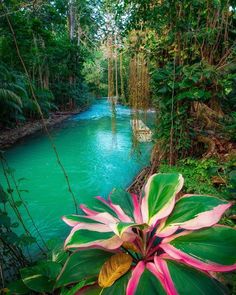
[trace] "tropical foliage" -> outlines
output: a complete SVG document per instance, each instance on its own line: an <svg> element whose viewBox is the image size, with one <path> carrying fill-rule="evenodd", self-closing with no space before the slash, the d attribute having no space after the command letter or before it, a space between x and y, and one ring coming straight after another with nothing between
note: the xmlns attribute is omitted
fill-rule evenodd
<svg viewBox="0 0 236 295"><path fill-rule="evenodd" d="M10 219L7 210L8 206L13 206L17 212L19 205L26 206L21 200L12 200L12 189L0 189L0 226L4 239L0 240L3 254L18 268L27 266L20 270L20 280L9 285L10 293L51 293L60 288L61 294L87 293L93 291L97 294L145 294L147 289L153 294L224 294L228 291L217 281L221 279L216 272L235 270L235 229L216 224L235 225L235 209L228 201L235 201L236 182L235 177L235 162L225 163L210 159L212 155L221 157L218 152L230 153L235 146L233 142L226 149L221 142L223 137L228 141L235 142L236 126L236 94L235 47L236 5L235 0L220 1L184 0L139 1L135 0L114 1L106 0L57 0L39 1L9 0L0 2L0 128L12 127L40 117L39 106L44 117L49 117L53 111L63 112L84 108L90 103L92 97L109 96L112 102L115 97L125 104L129 104L135 113L152 108L157 112L152 124L155 130L154 164L166 160L159 170L165 174L154 175L148 180L143 197L116 190L106 200L97 196L93 210L81 205L81 215L67 215L62 219L73 228L65 243L65 251L60 249L49 251L44 258L31 265L23 253L29 244L38 242L30 235L19 213L20 224L24 229L24 236L14 234L14 228L19 226ZM184 180L177 172L186 176L184 191L192 195L181 196L180 190ZM200 162L189 156L206 158ZM221 218L228 207L227 218ZM222 195L227 201L217 198ZM209 193L218 197L208 197ZM5 172L10 178L12 173Z"/></svg>
<svg viewBox="0 0 236 295"><path fill-rule="evenodd" d="M3 1L0 5L1 16L0 21L0 30L1 34L0 41L1 45L0 50L1 60L0 69L0 97L1 101L0 122L3 126L10 125L14 126L18 123L27 120L37 119L39 116L35 101L32 96L32 88L44 115L48 116L50 112L54 111L58 109L64 111L83 107L88 105L91 99L92 94L89 93L86 81L82 72L84 62L90 58L90 52L93 45L89 40L93 38L96 31L97 24L97 20L91 20L96 4L86 1L69 1L61 0L36 3L30 1L26 5L25 1L11 1Z"/></svg>
<svg viewBox="0 0 236 295"><path fill-rule="evenodd" d="M81 204L81 208L84 214L80 215L68 215L63 217L64 221L73 228L65 243L65 249L73 251L65 264L62 271L57 280L56 287L59 287L94 277L94 286L84 287L80 294L86 294L91 288L97 290L94 294L99 294L103 289L103 294L145 294L147 286L150 294L226 294L226 291L215 278L212 272L224 272L236 269L236 258L234 249L236 241L236 233L235 229L216 224L231 204L218 198L204 195L185 195L180 198L178 196L184 181L181 174L155 174L149 178L145 187L144 196L131 195L125 192L114 191L107 200L97 196L95 205L92 210Z"/></svg>

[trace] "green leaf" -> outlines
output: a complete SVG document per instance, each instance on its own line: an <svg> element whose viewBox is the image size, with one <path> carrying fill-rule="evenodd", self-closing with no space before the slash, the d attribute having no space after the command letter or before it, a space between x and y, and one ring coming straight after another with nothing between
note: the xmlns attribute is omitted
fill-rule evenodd
<svg viewBox="0 0 236 295"><path fill-rule="evenodd" d="M162 286L160 282L149 270L145 269L139 281L135 295L148 295L146 294L155 295L166 295L166 293Z"/></svg>
<svg viewBox="0 0 236 295"><path fill-rule="evenodd" d="M56 287L64 286L73 283L92 277L97 276L102 266L114 253L108 252L101 250L95 249L90 250L82 250L74 253L69 257L62 270L57 280Z"/></svg>
<svg viewBox="0 0 236 295"><path fill-rule="evenodd" d="M66 245L67 248L74 248L80 246L86 246L86 244L94 242L95 245L96 243L96 241L101 241L108 240L115 236L116 235L112 232L101 232L84 229L78 229L78 230L74 232L67 238Z"/></svg>
<svg viewBox="0 0 236 295"><path fill-rule="evenodd" d="M187 235L180 236L171 241L170 244L179 250L199 260L209 264L211 262L223 265L232 265L236 263L236 253L235 249L236 241L236 230L232 228L220 226L216 226L211 228L200 230L193 232Z"/></svg>
<svg viewBox="0 0 236 295"><path fill-rule="evenodd" d="M10 291L7 291L7 294L17 294L15 295L22 294L29 294L30 290L27 287L23 282L22 280L16 280L18 281L11 282L7 287L7 289Z"/></svg>
<svg viewBox="0 0 236 295"><path fill-rule="evenodd" d="M134 210L133 203L131 195L127 192L123 190L119 189L115 189L110 196L110 198L113 204L115 204L119 205L126 214L132 218L133 218L133 212Z"/></svg>
<svg viewBox="0 0 236 295"><path fill-rule="evenodd" d="M177 202L174 209L171 214L168 218L166 222L166 226L167 225L175 223L180 223L193 219L198 213L209 211L218 206L223 204L227 204L229 203L225 201L215 197L205 196L194 196L193 194L193 196L182 198Z"/></svg>
<svg viewBox="0 0 236 295"><path fill-rule="evenodd" d="M96 284L94 285L90 286L83 288L85 289L80 290L79 295L103 295L104 290L107 290L100 287Z"/></svg>
<svg viewBox="0 0 236 295"><path fill-rule="evenodd" d="M37 292L52 292L54 287L55 280L59 273L61 269L61 265L55 262L50 261L46 261L32 267L28 267L20 270L21 277L24 284L30 289Z"/></svg>
<svg viewBox="0 0 236 295"><path fill-rule="evenodd" d="M160 232L164 232L172 229L177 230L179 226L185 229L194 229L194 230L214 225L219 221L223 213L227 210L230 205L229 203L218 198L214 197L198 195L188 195L190 196L185 196L178 200L172 212L168 217Z"/></svg>
<svg viewBox="0 0 236 295"><path fill-rule="evenodd" d="M48 259L61 264L64 265L69 255L69 253L65 251L62 245L61 241L55 238L51 239L52 240L47 241L47 246L49 250L48 257L49 257Z"/></svg>
<svg viewBox="0 0 236 295"><path fill-rule="evenodd" d="M110 213L113 217L117 218L117 216L115 212L109 207L110 206L106 204L95 198L93 202L93 210L100 212L105 212Z"/></svg>
<svg viewBox="0 0 236 295"><path fill-rule="evenodd" d="M129 280L131 276L131 272L130 271L124 275L115 282L111 287L107 288L104 289L102 293L104 295L123 294L127 293L126 292L126 288Z"/></svg>
<svg viewBox="0 0 236 295"><path fill-rule="evenodd" d="M60 292L60 295L73 295L77 293L75 292L77 292L84 287L87 286L94 284L96 282L97 278L90 278L85 280L84 280L80 282L74 286L70 289L65 289Z"/></svg>
<svg viewBox="0 0 236 295"><path fill-rule="evenodd" d="M81 291L80 295L101 295L99 294L106 295L125 295L128 282L131 276L131 272L130 271L124 275L114 283L111 287L107 288L102 288L100 287L96 284L85 289Z"/></svg>
<svg viewBox="0 0 236 295"><path fill-rule="evenodd" d="M145 187L145 196L143 200L142 206L144 207L142 211L144 217L144 221L150 224L155 223L158 218L163 218L167 216L173 208L173 203L175 196L180 190L183 184L183 178L181 174L161 173L159 174L155 174L151 177L149 179ZM145 206L148 209L145 212Z"/></svg>
<svg viewBox="0 0 236 295"><path fill-rule="evenodd" d="M178 293L182 295L200 295L198 294L205 295L224 295L229 294L226 289L219 282L203 273L194 269L178 263L168 260L167 263L170 274Z"/></svg>

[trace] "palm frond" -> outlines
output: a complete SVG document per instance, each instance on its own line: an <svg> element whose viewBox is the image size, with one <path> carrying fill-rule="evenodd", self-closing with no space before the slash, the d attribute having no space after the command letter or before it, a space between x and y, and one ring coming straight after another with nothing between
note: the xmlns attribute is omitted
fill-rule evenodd
<svg viewBox="0 0 236 295"><path fill-rule="evenodd" d="M11 101L15 102L16 103L21 107L22 107L22 101L20 96L18 95L13 91L8 89L2 88L0 88L0 101L3 102L7 103Z"/></svg>

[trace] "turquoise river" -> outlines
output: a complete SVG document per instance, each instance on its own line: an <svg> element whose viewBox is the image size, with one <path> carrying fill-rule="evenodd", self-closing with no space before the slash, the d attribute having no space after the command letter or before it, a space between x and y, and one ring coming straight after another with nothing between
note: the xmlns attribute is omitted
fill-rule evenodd
<svg viewBox="0 0 236 295"><path fill-rule="evenodd" d="M114 117L106 100L102 100L94 104L86 111L72 117L53 129L51 133L61 160L70 180L71 186L78 203L85 203L89 205L93 204L93 197L98 195L107 197L112 188L126 188L131 182L140 169L149 163L151 144L147 143L140 144L138 149L133 150L132 137L132 131L130 125L130 111L127 107L117 106L116 111L116 116ZM5 156L9 165L14 171L14 175L17 180L21 194L38 228L46 240L55 237L64 239L69 230L68 226L61 221L61 216L76 212L64 177L46 135L39 133L25 139L6 151ZM21 213L33 236L38 236L24 208L20 206ZM6 183L2 171L0 171L1 183L6 189Z"/></svg>

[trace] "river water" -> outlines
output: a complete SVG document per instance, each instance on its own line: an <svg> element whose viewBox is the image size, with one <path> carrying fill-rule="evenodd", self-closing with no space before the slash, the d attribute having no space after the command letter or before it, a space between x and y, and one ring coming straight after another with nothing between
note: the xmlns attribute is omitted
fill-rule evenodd
<svg viewBox="0 0 236 295"><path fill-rule="evenodd" d="M85 203L89 205L93 204L93 197L98 195L106 197L113 188L124 188L128 186L140 169L149 163L151 144L147 143L140 144L138 149L133 150L132 137L132 131L130 125L130 110L126 107L117 105L116 110L116 116L112 115L108 102L104 100L96 103L83 113L73 116L58 127L53 129L51 133L61 160L66 171L78 203ZM61 216L75 212L71 196L62 172L57 163L55 155L46 136L40 133L26 139L9 149L5 154L9 166L14 169L14 174L22 191L21 194L38 228L46 240L55 237L63 239L69 231L68 227L61 220ZM38 236L24 208L21 205L20 209L27 226L33 235ZM2 171L0 171L1 182L6 187Z"/></svg>

